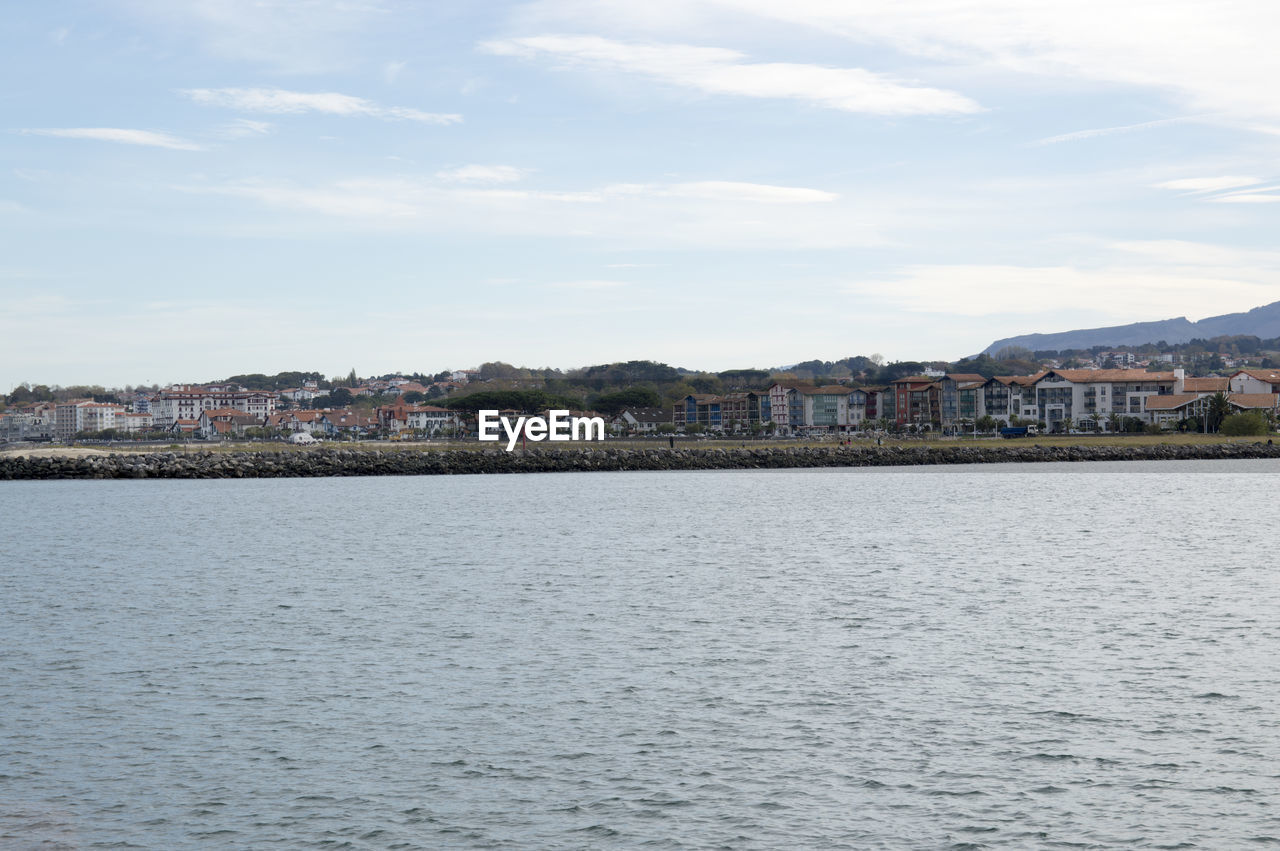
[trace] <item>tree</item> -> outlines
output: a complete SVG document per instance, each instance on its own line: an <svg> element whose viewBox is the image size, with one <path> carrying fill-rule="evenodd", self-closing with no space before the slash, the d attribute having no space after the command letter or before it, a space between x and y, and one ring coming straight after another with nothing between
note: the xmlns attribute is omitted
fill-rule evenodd
<svg viewBox="0 0 1280 851"><path fill-rule="evenodd" d="M1233 412L1229 400L1226 394L1220 391L1210 397L1207 416L1209 432L1218 432L1223 421Z"/></svg>
<svg viewBox="0 0 1280 851"><path fill-rule="evenodd" d="M425 394L419 391L410 391L401 395L401 399L410 404L416 404L426 399L427 398Z"/></svg>
<svg viewBox="0 0 1280 851"><path fill-rule="evenodd" d="M697 422L693 422L685 424L685 432L689 434L701 434L707 430L705 424Z"/></svg>
<svg viewBox="0 0 1280 851"><path fill-rule="evenodd" d="M658 392L650 387L642 386L636 386L617 392L603 395L596 398L593 403L594 410L611 415L615 415L628 408L648 408L661 407L662 399Z"/></svg>
<svg viewBox="0 0 1280 851"><path fill-rule="evenodd" d="M998 425L998 421L990 415L985 414L976 421L976 428L980 431L986 433L994 431Z"/></svg>
<svg viewBox="0 0 1280 851"><path fill-rule="evenodd" d="M1025 347L1016 345L1009 345L999 350L995 355L995 359L999 361L1021 360L1026 361L1034 360L1034 353L1029 349Z"/></svg>

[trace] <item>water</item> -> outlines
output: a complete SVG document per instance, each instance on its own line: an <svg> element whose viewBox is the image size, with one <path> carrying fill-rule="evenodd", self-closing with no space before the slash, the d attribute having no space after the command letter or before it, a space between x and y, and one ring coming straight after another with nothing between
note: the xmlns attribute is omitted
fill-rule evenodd
<svg viewBox="0 0 1280 851"><path fill-rule="evenodd" d="M814 848L1241 847L1280 842L1279 624L1271 504L1280 462L1247 461L933 468L235 481L14 482L0 485L0 847L489 848L497 847Z"/></svg>

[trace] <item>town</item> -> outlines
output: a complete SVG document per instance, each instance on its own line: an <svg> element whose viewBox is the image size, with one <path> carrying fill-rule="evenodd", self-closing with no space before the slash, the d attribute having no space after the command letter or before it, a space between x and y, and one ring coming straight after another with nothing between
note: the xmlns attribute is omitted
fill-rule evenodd
<svg viewBox="0 0 1280 851"><path fill-rule="evenodd" d="M605 365L554 377L500 363L428 376L392 376L324 380L311 372L239 377L224 382L95 392L91 398L38 398L58 395L46 387L24 385L11 394L0 418L0 441L68 443L87 440L229 440L476 439L480 432L476 414L483 408L519 418L562 408L576 416L603 418L611 436L829 437L862 434L954 435L1008 433L1155 433L1181 431L1262 434L1273 430L1280 415L1280 369L1256 365L1212 370L1207 376L1191 376L1169 356L1138 364L1130 351L1099 351L1083 367L1076 357L1068 368L1059 358L1038 366L1026 351L999 360L983 356L954 364L984 371L955 371L924 363L878 365L868 358L848 358L844 371L861 366L859 375L801 377L796 373L837 372L839 364L798 365L789 371L741 370L718 373L689 373L647 361ZM876 383L865 379L903 369L910 373ZM1001 375L1000 366L1039 367L1032 371ZM264 389L285 377L300 377L295 386Z"/></svg>

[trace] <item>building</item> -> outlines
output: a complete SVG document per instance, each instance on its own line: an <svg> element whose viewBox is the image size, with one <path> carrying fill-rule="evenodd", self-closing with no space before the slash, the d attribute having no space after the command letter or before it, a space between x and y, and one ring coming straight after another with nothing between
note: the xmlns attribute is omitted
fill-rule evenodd
<svg viewBox="0 0 1280 851"><path fill-rule="evenodd" d="M1037 419L1044 422L1051 431L1068 431L1079 427L1108 428L1111 414L1146 419L1146 400L1150 397L1183 393L1184 372L1180 368L1170 372L1151 372L1137 369L1067 370L1048 370L1036 380L1034 401Z"/></svg>
<svg viewBox="0 0 1280 851"><path fill-rule="evenodd" d="M246 429L263 426L268 418L259 419L253 415L234 408L203 409L197 418L197 424L194 432L195 436L205 439L214 439L244 436Z"/></svg>
<svg viewBox="0 0 1280 851"><path fill-rule="evenodd" d="M980 415L981 405L981 390L987 379L979 374L967 374L947 373L938 380L940 395L941 424L946 429L953 429L962 424L972 425Z"/></svg>
<svg viewBox="0 0 1280 851"><path fill-rule="evenodd" d="M75 401L57 405L55 411L53 423L53 439L62 442L70 442L80 432L95 432L116 428L116 416L127 412L124 406L113 403L98 403L87 401Z"/></svg>
<svg viewBox="0 0 1280 851"><path fill-rule="evenodd" d="M657 432L660 425L673 423L673 412L667 409L657 408L631 408L623 411L611 420L616 431L626 434L653 434Z"/></svg>
<svg viewBox="0 0 1280 851"><path fill-rule="evenodd" d="M1238 370L1230 376L1229 383L1230 391L1234 393L1256 394L1265 393L1280 393L1280 371L1268 369L1259 369L1251 368Z"/></svg>
<svg viewBox="0 0 1280 851"><path fill-rule="evenodd" d="M152 400L151 411L157 426L166 428L178 419L196 421L203 410L232 408L264 420L276 411L277 394L269 391L251 391L237 385L176 385L162 392Z"/></svg>
<svg viewBox="0 0 1280 851"><path fill-rule="evenodd" d="M925 376L903 377L890 382L890 392L894 398L894 422L899 426L923 430L941 426L941 389L939 384L934 378Z"/></svg>
<svg viewBox="0 0 1280 851"><path fill-rule="evenodd" d="M781 434L794 434L804 422L804 401L799 385L776 383L767 390L770 416L776 431Z"/></svg>
<svg viewBox="0 0 1280 851"><path fill-rule="evenodd" d="M461 426L462 420L458 413L446 408L435 406L420 405L407 407L406 422L407 428L411 429L429 436L435 436L447 429L455 429Z"/></svg>

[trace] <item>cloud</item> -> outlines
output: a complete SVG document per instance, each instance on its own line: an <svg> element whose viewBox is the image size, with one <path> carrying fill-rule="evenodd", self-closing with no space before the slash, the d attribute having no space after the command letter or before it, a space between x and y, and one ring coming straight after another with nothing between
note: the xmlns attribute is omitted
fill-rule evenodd
<svg viewBox="0 0 1280 851"><path fill-rule="evenodd" d="M542 190L441 183L437 178L352 178L308 184L263 180L177 185L179 191L246 199L271 208L330 218L341 225L396 232L478 233L490 238L507 235L586 239L621 247L679 246L687 248L738 247L792 249L882 244L878 229L885 216L884 206L858 207L841 201L833 194L810 188L718 181L608 185L587 189ZM288 214L277 220L280 227L315 229L322 226L318 219Z"/></svg>
<svg viewBox="0 0 1280 851"><path fill-rule="evenodd" d="M447 182L456 183L484 183L491 184L517 182L523 178L527 172L523 169L512 166L502 165L491 166L471 164L451 169L443 170L436 173L436 177Z"/></svg>
<svg viewBox="0 0 1280 851"><path fill-rule="evenodd" d="M174 150L195 151L205 150L202 146L166 133L133 129L111 128L31 128L21 131L26 134L79 139L87 139L143 146L165 148Z"/></svg>
<svg viewBox="0 0 1280 851"><path fill-rule="evenodd" d="M218 132L225 139L237 139L262 135L270 133L273 126L272 123L240 118L221 127Z"/></svg>
<svg viewBox="0 0 1280 851"><path fill-rule="evenodd" d="M966 114L982 111L977 103L955 92L909 84L860 68L835 68L809 64L748 62L743 54L733 50L677 44L628 43L595 36L545 35L483 42L480 48L494 54L530 58L549 57L566 67L642 74L671 84L710 94L797 100L842 111L891 116Z"/></svg>
<svg viewBox="0 0 1280 851"><path fill-rule="evenodd" d="M1184 123L1203 119L1203 116L1185 116L1105 128L1089 129L1062 134L1037 140L1034 144L1039 145L1049 145L1126 133L1168 125Z"/></svg>
<svg viewBox="0 0 1280 851"><path fill-rule="evenodd" d="M319 93L298 92L279 89L253 88L184 89L181 93L200 104L254 112L277 114L296 114L314 112L342 116L364 116L390 120L408 120L443 125L461 123L461 115L430 113L403 107L384 107L362 98L333 92Z"/></svg>
<svg viewBox="0 0 1280 851"><path fill-rule="evenodd" d="M1167 92L1192 109L1249 118L1280 118L1280 102L1275 98L1273 81L1280 76L1280 54L1273 48L1280 29L1280 7L1265 2L1205 3L1200 0L1167 0L1117 5L1109 0L1080 0L1070 3L1027 2L1023 0L917 0L911 3L849 3L842 0L687 0L716 13L803 26L861 44L884 44L922 58L1041 77L1093 81Z"/></svg>
<svg viewBox="0 0 1280 851"><path fill-rule="evenodd" d="M901 268L894 277L852 282L844 290L910 312L976 317L999 315L1041 315L1047 317L1068 312L1091 315L1102 321L1128 322L1170 318L1177 315L1206 316L1247 309L1275 300L1273 281L1280 265L1184 265L1162 258L1143 263L1117 258L1116 262L1089 268L1073 266L953 265L915 265Z"/></svg>
<svg viewBox="0 0 1280 851"><path fill-rule="evenodd" d="M1108 0L1078 0L1068 3L1039 0L915 0L905 3L834 0L626 0L536 0L515 20L523 32L582 31L633 38L706 40L741 34L778 43L813 33L824 42L840 37L860 49L890 48L915 61L938 64L947 75L991 80L1002 74L1024 78L1040 90L1063 79L1095 93L1097 82L1130 96L1137 90L1160 93L1187 110L1215 115L1214 121L1266 132L1280 116L1280 101L1274 96L1274 80L1280 77L1280 54L1274 47L1280 32L1280 6L1256 0L1209 4L1200 0L1165 0L1118 4Z"/></svg>
<svg viewBox="0 0 1280 851"><path fill-rule="evenodd" d="M1245 176L1221 176L1204 178L1187 178L1167 181L1155 184L1154 188L1174 190L1193 194L1210 193L1248 186L1255 185L1261 182L1258 178Z"/></svg>
<svg viewBox="0 0 1280 851"><path fill-rule="evenodd" d="M1280 195L1260 193L1237 193L1221 196L1210 199L1213 203L1265 204L1280 202Z"/></svg>
<svg viewBox="0 0 1280 851"><path fill-rule="evenodd" d="M301 187L245 182L220 186L176 187L180 190L253 199L269 206L310 211L325 215L359 219L365 218L401 220L417 216L420 210L412 204L374 192L362 192L358 186L340 182L328 187Z"/></svg>

